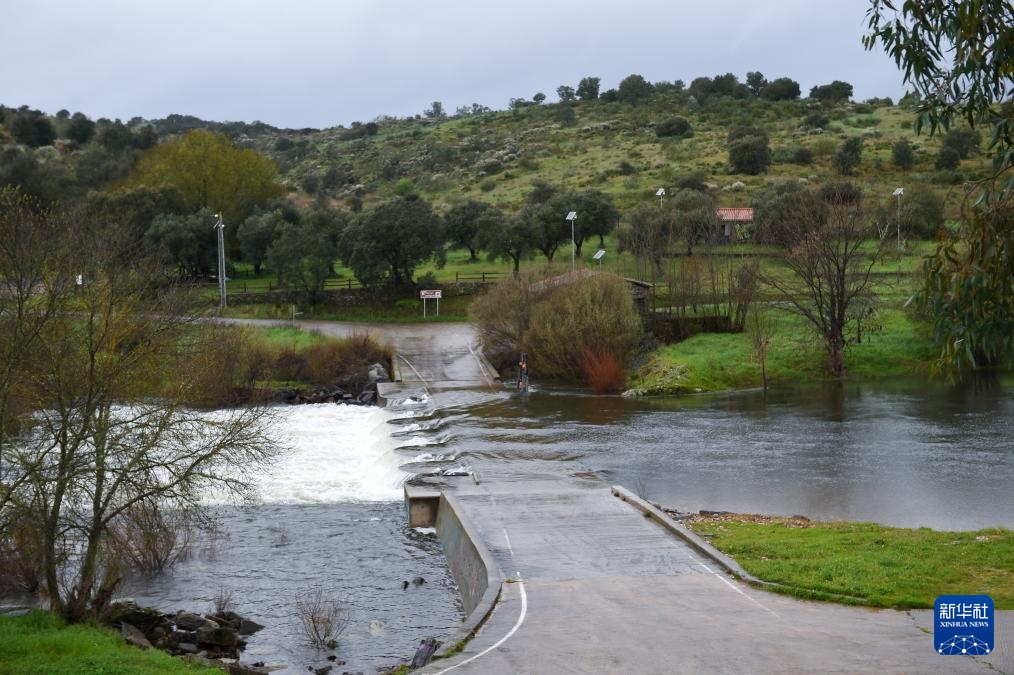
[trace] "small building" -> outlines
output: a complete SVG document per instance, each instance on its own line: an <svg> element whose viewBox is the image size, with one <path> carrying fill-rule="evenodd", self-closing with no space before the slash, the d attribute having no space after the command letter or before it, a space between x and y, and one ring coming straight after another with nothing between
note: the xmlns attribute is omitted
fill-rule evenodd
<svg viewBox="0 0 1014 675"><path fill-rule="evenodd" d="M716 209L716 214L722 223L721 238L727 243L744 240L754 219L754 209L745 207L720 207Z"/></svg>

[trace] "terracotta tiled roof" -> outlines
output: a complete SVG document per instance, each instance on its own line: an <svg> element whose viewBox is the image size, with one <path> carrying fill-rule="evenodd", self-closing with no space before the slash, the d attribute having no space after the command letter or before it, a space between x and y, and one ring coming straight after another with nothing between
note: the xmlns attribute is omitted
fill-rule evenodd
<svg viewBox="0 0 1014 675"><path fill-rule="evenodd" d="M753 219L753 208L721 207L716 209L716 213L720 219L724 221L751 222Z"/></svg>

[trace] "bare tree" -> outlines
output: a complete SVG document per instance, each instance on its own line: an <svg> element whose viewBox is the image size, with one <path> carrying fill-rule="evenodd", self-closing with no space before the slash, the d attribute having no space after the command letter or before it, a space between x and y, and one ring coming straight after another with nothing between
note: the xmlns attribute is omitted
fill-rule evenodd
<svg viewBox="0 0 1014 675"><path fill-rule="evenodd" d="M759 309L755 307L749 314L747 321L747 329L749 333L754 358L760 368L762 388L766 392L768 388L768 380L766 366L770 341L775 329L775 323L767 313L762 314Z"/></svg>
<svg viewBox="0 0 1014 675"><path fill-rule="evenodd" d="M763 274L761 279L784 300L778 306L805 318L817 331L823 341L827 356L829 373L838 378L844 374L844 353L847 346L856 340L856 311L861 303L864 313L874 302L871 271L884 250L880 241L871 230L858 199L829 201L827 219L823 224L806 229L800 238L778 257L790 275L781 274L777 271ZM803 212L787 216L802 222L815 222L811 214Z"/></svg>
<svg viewBox="0 0 1014 675"><path fill-rule="evenodd" d="M337 639L345 630L351 617L350 611L346 602L337 596L326 593L321 586L314 586L304 593L299 594L296 599L296 613L306 638L313 645L322 649L332 649L337 646Z"/></svg>
<svg viewBox="0 0 1014 675"><path fill-rule="evenodd" d="M0 437L2 508L5 516L30 524L38 548L35 561L51 608L74 622L102 611L128 568L139 561L156 566L167 564L184 540L166 541L164 529L176 519L199 511L201 498L210 490L247 495L254 472L271 459L277 447L265 430L265 410L255 409L213 413L191 411L184 405L188 385L178 372L181 352L195 331L194 298L159 269L142 259L123 228L99 220L64 222L50 241L37 241L4 257L0 277L19 287L32 287L25 324L33 323L32 335L9 324L18 320L6 311L0 317L4 335L23 335L14 353L17 391L23 400L16 419L9 419L13 433ZM46 265L30 266L39 276L34 280L21 280L21 262L45 257ZM141 530L158 540L146 552L137 539ZM54 253L40 253L34 246L53 247ZM34 308L52 308L43 317Z"/></svg>

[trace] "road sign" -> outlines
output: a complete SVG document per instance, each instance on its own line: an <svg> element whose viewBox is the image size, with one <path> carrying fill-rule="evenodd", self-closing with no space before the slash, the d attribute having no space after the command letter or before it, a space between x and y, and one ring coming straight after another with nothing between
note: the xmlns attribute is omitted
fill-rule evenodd
<svg viewBox="0 0 1014 675"><path fill-rule="evenodd" d="M432 290L420 290L420 297L423 301L423 317L427 317L427 300L432 299L436 300L436 313L439 317L439 302L442 296L442 290L438 289L434 289Z"/></svg>

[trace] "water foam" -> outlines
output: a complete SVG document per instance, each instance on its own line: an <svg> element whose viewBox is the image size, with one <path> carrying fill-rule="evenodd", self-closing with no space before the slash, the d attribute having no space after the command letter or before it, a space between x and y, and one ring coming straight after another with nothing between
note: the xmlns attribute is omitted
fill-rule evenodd
<svg viewBox="0 0 1014 675"><path fill-rule="evenodd" d="M393 452L394 442L390 437L388 421L393 415L381 408L326 404L279 407L277 432L281 441L290 448L258 483L259 492L266 503L324 503L358 501L396 501L402 498L401 486L408 474L398 468L401 459Z"/></svg>

